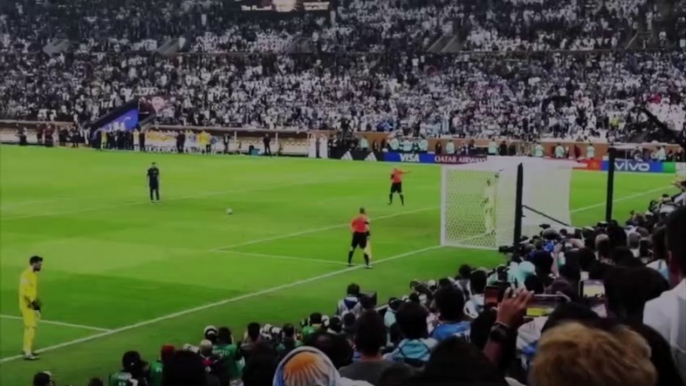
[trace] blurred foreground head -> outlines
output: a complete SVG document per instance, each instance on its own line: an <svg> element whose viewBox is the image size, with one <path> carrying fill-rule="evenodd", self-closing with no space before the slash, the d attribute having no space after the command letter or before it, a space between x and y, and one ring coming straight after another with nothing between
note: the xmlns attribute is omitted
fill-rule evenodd
<svg viewBox="0 0 686 386"><path fill-rule="evenodd" d="M626 327L619 325L609 329L594 328L575 322L571 322L560 325L545 332L539 343L532 367L530 384L538 386L627 386L654 386L657 380L656 371L650 359L650 347L640 335Z"/></svg>

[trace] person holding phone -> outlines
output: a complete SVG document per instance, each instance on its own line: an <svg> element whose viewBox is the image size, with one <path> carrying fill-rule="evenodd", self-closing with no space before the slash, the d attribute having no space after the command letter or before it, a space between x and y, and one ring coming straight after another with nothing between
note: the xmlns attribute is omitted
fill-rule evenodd
<svg viewBox="0 0 686 386"><path fill-rule="evenodd" d="M517 329L524 323L526 311L534 294L524 289L513 290L509 288L504 291L502 302L498 305L496 321L492 328L487 342L483 350L484 353L489 360L496 365L500 364L503 354L507 349L507 345L510 341L517 333Z"/></svg>

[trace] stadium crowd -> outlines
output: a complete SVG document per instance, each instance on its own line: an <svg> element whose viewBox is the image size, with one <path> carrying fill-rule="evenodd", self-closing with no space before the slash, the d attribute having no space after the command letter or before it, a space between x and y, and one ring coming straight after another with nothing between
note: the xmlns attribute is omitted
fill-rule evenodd
<svg viewBox="0 0 686 386"><path fill-rule="evenodd" d="M336 129L358 131L403 131L429 137L446 136L537 138L545 136L578 140L598 138L612 142L630 139L647 119L635 109L645 105L675 130L686 128L686 52L627 52L619 53L572 55L540 54L503 61L501 57L465 55L457 56L392 54L377 56L321 55L315 60L309 56L177 56L169 59L151 55L65 55L49 58L38 55L4 56L0 63L0 71L5 75L0 81L0 117L6 119L76 122L83 125L130 101L158 97L156 123L173 125L313 129Z"/></svg>
<svg viewBox="0 0 686 386"><path fill-rule="evenodd" d="M686 378L686 341L683 334L686 323L686 209L683 205L686 184L680 183L680 193L651 201L647 211L633 213L623 225L615 221L581 229L570 230L546 228L515 248L506 248L509 263L490 269L463 265L456 276L423 282L411 281L411 294L402 298L391 298L386 306L376 308L376 293L364 293L357 284L350 284L331 318L315 311L297 327L290 323L279 327L250 322L242 338L235 338L228 327L205 327L199 345L161 346L160 357L148 363L135 350L123 354L121 370L110 375L109 386L206 386L241 384L246 386L367 385L449 385L621 386L680 386ZM50 373L37 373L33 386L51 386ZM88 386L103 385L102 381L94 378Z"/></svg>
<svg viewBox="0 0 686 386"><path fill-rule="evenodd" d="M317 50L327 52L354 51L361 52L395 50L408 51L426 49L441 35L456 35L465 38L465 49L488 51L535 51L564 49L585 50L604 48L622 48L639 30L653 31L653 25L662 20L657 0L623 0L597 1L495 0L486 3L474 0L451 1L447 0L402 0L375 2L360 0L337 0L318 12L254 12L243 10L242 6L263 6L264 2L249 1L227 2L215 0L203 1L191 0L172 2L162 0L142 1L113 0L109 1L22 0L0 4L2 35L0 41L0 52L40 52L45 44L67 38L73 43L70 49L77 52L103 52L154 51L171 41L177 42L182 50L196 52L282 52L297 38L304 37L310 39ZM686 46L684 31L677 28L665 28L663 41ZM276 1L274 7L289 7Z"/></svg>

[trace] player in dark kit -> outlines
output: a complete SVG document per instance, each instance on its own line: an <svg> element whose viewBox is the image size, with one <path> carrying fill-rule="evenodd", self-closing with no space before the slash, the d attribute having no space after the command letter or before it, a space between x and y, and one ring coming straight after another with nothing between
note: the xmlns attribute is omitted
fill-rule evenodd
<svg viewBox="0 0 686 386"><path fill-rule="evenodd" d="M402 190L402 176L408 173L407 171L403 171L395 167L392 172L391 177L392 183L389 196L389 205L391 205L393 201L393 197L394 193L398 193L400 197L402 206L404 206L404 196Z"/></svg>
<svg viewBox="0 0 686 386"><path fill-rule="evenodd" d="M149 186L150 199L151 203L154 203L153 195L159 204L159 200L160 202L159 185L160 171L156 166L156 162L153 162L147 173L147 177Z"/></svg>
<svg viewBox="0 0 686 386"><path fill-rule="evenodd" d="M370 258L366 250L369 237L370 237L369 225L369 221L364 208L360 208L359 213L351 222L352 238L351 247L348 256L348 266L352 266L352 260L355 249L358 247L364 251L364 257L366 265L366 268L371 269Z"/></svg>

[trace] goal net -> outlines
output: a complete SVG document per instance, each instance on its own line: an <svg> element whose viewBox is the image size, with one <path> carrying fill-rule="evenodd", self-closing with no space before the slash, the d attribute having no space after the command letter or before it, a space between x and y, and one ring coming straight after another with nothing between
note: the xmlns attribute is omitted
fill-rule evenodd
<svg viewBox="0 0 686 386"><path fill-rule="evenodd" d="M503 245L512 245L514 241L516 221L521 221L522 235L532 235L539 233L541 224L548 224L555 228L567 227L572 223L569 207L569 193L572 167L577 164L573 162L544 160L525 157L489 157L487 162L442 167L441 194L441 245L450 246L489 249L495 249ZM516 219L517 207L517 185L518 167L521 163L523 167L521 219Z"/></svg>

